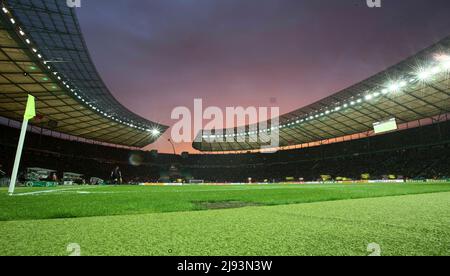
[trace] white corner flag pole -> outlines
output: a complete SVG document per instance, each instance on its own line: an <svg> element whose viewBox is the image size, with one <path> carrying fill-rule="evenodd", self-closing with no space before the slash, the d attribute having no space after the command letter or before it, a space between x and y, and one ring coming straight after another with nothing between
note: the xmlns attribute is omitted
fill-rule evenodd
<svg viewBox="0 0 450 276"><path fill-rule="evenodd" d="M28 126L28 121L34 117L35 117L35 100L33 96L29 95L28 94L28 98L27 105L22 126L18 145L16 153L14 165L9 188L9 193L11 196L14 192L18 174L21 158L26 134Z"/></svg>
<svg viewBox="0 0 450 276"><path fill-rule="evenodd" d="M18 172L20 164L23 149L23 145L24 143L28 125L28 120L24 118L22 125L22 127L20 135L19 142L16 153L14 165L13 170L11 177L11 180L9 188L9 194L11 195L14 193L16 181L17 181Z"/></svg>

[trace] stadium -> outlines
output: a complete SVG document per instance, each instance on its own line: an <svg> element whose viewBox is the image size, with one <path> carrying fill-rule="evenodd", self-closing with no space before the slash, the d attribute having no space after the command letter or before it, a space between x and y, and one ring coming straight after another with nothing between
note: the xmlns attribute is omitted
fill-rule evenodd
<svg viewBox="0 0 450 276"><path fill-rule="evenodd" d="M339 92L276 118L267 120L265 130L254 124L234 128L200 131L191 146L198 152L165 153L143 149L169 134L169 126L137 115L114 97L98 72L85 42L76 13L65 1L43 0L1 0L0 24L0 231L0 255L70 255L223 256L383 255L450 255L450 37L441 38L433 44L384 70ZM274 152L261 151L264 143L250 136L276 132L280 143ZM29 107L29 94L35 98L35 113L24 130L24 113ZM18 161L18 144L25 132L26 138ZM11 181L18 163L17 180ZM11 183L16 190L11 194Z"/></svg>

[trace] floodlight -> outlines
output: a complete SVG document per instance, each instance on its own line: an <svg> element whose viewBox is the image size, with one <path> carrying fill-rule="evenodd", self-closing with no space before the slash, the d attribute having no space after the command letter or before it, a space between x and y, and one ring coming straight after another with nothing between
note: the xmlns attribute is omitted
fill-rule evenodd
<svg viewBox="0 0 450 276"><path fill-rule="evenodd" d="M432 68L431 71L432 74L437 74L441 72L441 68L438 66L436 66Z"/></svg>
<svg viewBox="0 0 450 276"><path fill-rule="evenodd" d="M450 56L446 54L439 54L435 56L435 59L440 62L442 62L450 60Z"/></svg>
<svg viewBox="0 0 450 276"><path fill-rule="evenodd" d="M442 67L446 70L448 70L446 71L450 70L450 58L449 58L446 60L442 61Z"/></svg>
<svg viewBox="0 0 450 276"><path fill-rule="evenodd" d="M425 81L423 80L428 80L431 76L432 75L431 71L427 70L423 70L421 71L417 74L417 75L420 80Z"/></svg>
<svg viewBox="0 0 450 276"><path fill-rule="evenodd" d="M400 85L399 83L394 83L389 86L389 90L392 92L395 92L399 90L401 86Z"/></svg>
<svg viewBox="0 0 450 276"><path fill-rule="evenodd" d="M157 129L155 128L150 131L152 136L154 137L159 136L161 132Z"/></svg>

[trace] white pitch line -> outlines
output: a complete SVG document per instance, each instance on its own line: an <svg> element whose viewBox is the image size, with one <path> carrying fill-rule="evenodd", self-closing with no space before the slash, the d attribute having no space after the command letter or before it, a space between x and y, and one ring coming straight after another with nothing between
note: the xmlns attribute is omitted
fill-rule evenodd
<svg viewBox="0 0 450 276"><path fill-rule="evenodd" d="M90 187L81 187L79 188L75 188L59 189L49 190L30 192L14 194L11 196L23 196L34 195L45 194L62 192L73 191L86 189L90 189L88 188ZM90 188L94 188L95 187L91 187Z"/></svg>

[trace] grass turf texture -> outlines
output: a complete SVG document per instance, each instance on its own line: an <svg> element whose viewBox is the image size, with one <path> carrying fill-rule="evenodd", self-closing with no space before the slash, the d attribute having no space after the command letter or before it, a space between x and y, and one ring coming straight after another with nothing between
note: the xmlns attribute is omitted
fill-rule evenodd
<svg viewBox="0 0 450 276"><path fill-rule="evenodd" d="M0 190L0 221L36 219L46 219L137 214L188 211L215 209L214 203L220 206L230 202L234 205L279 205L363 198L441 192L450 192L450 182L441 184L367 184L345 185L280 185L246 186L194 186L172 187L144 187L140 186L104 187L84 187L66 188L62 187L50 189L20 188L15 192L24 196L8 196L5 189ZM42 191L52 191L49 193L42 193ZM29 194L33 192L38 192L38 194Z"/></svg>
<svg viewBox="0 0 450 276"><path fill-rule="evenodd" d="M81 244L82 255L368 255L367 245L374 242L380 244L383 255L450 255L450 184L370 184L366 185L253 186L211 187L207 186L169 187L104 187L73 189L56 188L57 192L42 194L8 197L1 189L0 204L1 217L0 255L67 255L66 246L70 243ZM277 206L257 206L223 210L195 211L212 206L198 202L225 202L252 203L249 205L281 205ZM18 193L39 191L43 189L19 189ZM51 219L65 216L78 218Z"/></svg>

